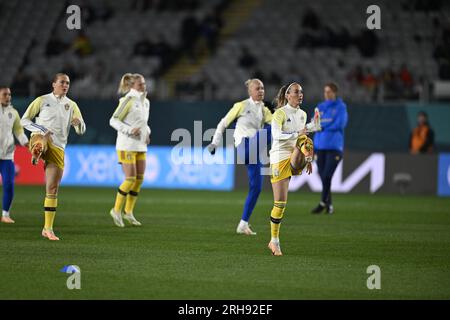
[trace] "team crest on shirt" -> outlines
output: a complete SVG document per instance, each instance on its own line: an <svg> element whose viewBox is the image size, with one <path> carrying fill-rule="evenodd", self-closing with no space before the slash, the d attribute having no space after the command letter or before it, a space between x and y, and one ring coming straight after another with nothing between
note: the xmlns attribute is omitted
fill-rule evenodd
<svg viewBox="0 0 450 320"><path fill-rule="evenodd" d="M8 114L9 119L12 119L12 114L10 111Z"/></svg>
<svg viewBox="0 0 450 320"><path fill-rule="evenodd" d="M67 103L68 104L64 104L66 105L64 106L66 111L68 111L70 107L71 106Z"/></svg>

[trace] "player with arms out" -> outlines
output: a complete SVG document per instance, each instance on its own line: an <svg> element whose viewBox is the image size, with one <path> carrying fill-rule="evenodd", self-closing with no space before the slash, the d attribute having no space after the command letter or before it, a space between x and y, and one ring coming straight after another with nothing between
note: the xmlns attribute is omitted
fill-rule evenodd
<svg viewBox="0 0 450 320"><path fill-rule="evenodd" d="M151 130L147 123L149 118L150 102L146 97L147 95L145 78L139 74L126 73L121 79L118 91L119 95L125 95L119 100L119 104L110 120L110 124L117 132L116 149L119 161L126 178L119 187L116 196L114 207L110 210L110 214L116 226L120 227L124 227L123 218L131 224L135 226L140 226L141 224L134 216L133 211L143 182L146 165L146 160L147 146L150 142L150 136Z"/></svg>
<svg viewBox="0 0 450 320"><path fill-rule="evenodd" d="M244 162L247 168L249 183L249 192L246 199L241 219L236 230L237 234L253 235L257 235L250 227L248 222L253 211L262 188L263 176L261 173L262 166L260 155L268 147L263 145L261 138L261 134L268 134L268 138L265 140L268 144L270 137L270 126L266 125L267 131L260 131L266 124L270 124L272 118L272 114L269 109L265 106L263 101L265 92L263 83L258 79L250 79L245 82L248 90L249 98L245 100L235 103L218 125L210 145L208 145L208 150L213 154L220 143L225 130L232 122L236 121L236 127L234 133L234 142L238 155Z"/></svg>
<svg viewBox="0 0 450 320"><path fill-rule="evenodd" d="M272 209L270 218L271 232L271 240L268 245L273 255L278 256L283 255L280 248L279 233L280 226L287 203L289 182L291 176L302 174L304 168L308 174L312 174L313 146L313 141L305 134L320 130L320 116L317 109L312 121L306 125L307 117L306 112L299 108L303 101L303 90L300 84L294 82L289 85L285 85L280 89L276 98L277 109L273 115L272 126L272 147L270 151L271 180L274 198L274 204Z"/></svg>
<svg viewBox="0 0 450 320"><path fill-rule="evenodd" d="M64 165L64 151L67 143L70 127L73 126L77 134L81 135L85 133L86 127L78 105L72 100L66 97L70 86L70 80L68 75L63 73L57 73L52 82L53 92L48 94L37 97L29 106L22 117L21 123L27 130L31 132L31 136L29 145L32 156L32 162L35 166L41 158L44 162L46 187L46 194L44 202L44 207L45 223L42 232L42 236L51 240L60 240L54 233L53 226L57 205L57 197L60 183L63 175Z"/></svg>
<svg viewBox="0 0 450 320"><path fill-rule="evenodd" d="M0 168L0 173L2 178L3 190L2 213L1 222L10 224L15 222L10 216L10 209L14 194L14 189L15 167L13 160L15 147L14 140L14 135L21 145L24 146L28 144L28 139L24 133L23 127L20 123L20 117L17 111L11 104L11 92L9 87L5 86L0 86Z"/></svg>

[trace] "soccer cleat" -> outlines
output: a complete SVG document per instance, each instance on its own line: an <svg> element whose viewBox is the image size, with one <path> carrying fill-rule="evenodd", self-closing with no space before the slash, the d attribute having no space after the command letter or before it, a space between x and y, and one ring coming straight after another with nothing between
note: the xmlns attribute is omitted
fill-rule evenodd
<svg viewBox="0 0 450 320"><path fill-rule="evenodd" d="M306 162L312 162L313 160L314 151L313 142L310 138L305 135L301 135L298 139L297 141L297 145L298 147L305 157Z"/></svg>
<svg viewBox="0 0 450 320"><path fill-rule="evenodd" d="M16 222L8 216L6 217L7 216L2 216L0 221L3 223L10 224L12 224Z"/></svg>
<svg viewBox="0 0 450 320"><path fill-rule="evenodd" d="M142 224L137 220L136 219L133 214L134 213L127 214L125 213L122 215L123 219L127 220L129 223L135 226L141 226Z"/></svg>
<svg viewBox="0 0 450 320"><path fill-rule="evenodd" d="M271 241L270 241L268 245L268 247L271 251L273 256L282 256L281 248L279 243L275 243Z"/></svg>
<svg viewBox="0 0 450 320"><path fill-rule="evenodd" d="M43 151L43 147L42 143L38 142L33 146L31 153L32 153L32 156L31 163L34 165L38 164L39 160L42 155Z"/></svg>
<svg viewBox="0 0 450 320"><path fill-rule="evenodd" d="M334 213L334 207L332 205L328 205L326 208L326 209L327 214L331 214L330 215Z"/></svg>
<svg viewBox="0 0 450 320"><path fill-rule="evenodd" d="M237 233L239 234L252 235L256 235L257 233L251 230L250 225L247 225L243 226L239 225L236 230Z"/></svg>
<svg viewBox="0 0 450 320"><path fill-rule="evenodd" d="M312 209L311 213L314 214L319 214L325 209L325 205L322 204L322 202L318 204L318 206L313 209Z"/></svg>
<svg viewBox="0 0 450 320"><path fill-rule="evenodd" d="M58 237L54 234L53 230L49 230L43 229L42 232L42 236L50 240L55 241L60 240L59 237Z"/></svg>
<svg viewBox="0 0 450 320"><path fill-rule="evenodd" d="M115 225L119 227L124 227L124 225L121 214L117 214L114 210L115 209L111 209L110 214L113 219Z"/></svg>

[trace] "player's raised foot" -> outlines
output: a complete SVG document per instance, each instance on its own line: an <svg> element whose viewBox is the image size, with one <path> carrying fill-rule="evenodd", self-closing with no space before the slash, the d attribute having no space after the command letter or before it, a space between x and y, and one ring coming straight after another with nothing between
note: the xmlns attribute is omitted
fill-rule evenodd
<svg viewBox="0 0 450 320"><path fill-rule="evenodd" d="M122 219L122 215L119 213L117 213L113 210L115 209L111 209L110 214L113 219L114 224L119 227L123 227L125 226Z"/></svg>
<svg viewBox="0 0 450 320"><path fill-rule="evenodd" d="M297 140L297 145L305 157L305 158L307 162L311 162L313 158L314 151L313 142L310 138L305 135L301 135Z"/></svg>
<svg viewBox="0 0 450 320"><path fill-rule="evenodd" d="M271 251L273 256L282 256L282 254L279 242L277 243L270 241L268 245L268 247Z"/></svg>
<svg viewBox="0 0 450 320"><path fill-rule="evenodd" d="M328 205L326 208L326 213L331 215L332 214L334 213L334 207L332 205Z"/></svg>
<svg viewBox="0 0 450 320"><path fill-rule="evenodd" d="M44 228L42 231L42 236L50 240L55 241L57 241L61 239L55 235L53 231L53 230Z"/></svg>
<svg viewBox="0 0 450 320"><path fill-rule="evenodd" d="M141 226L142 224L134 217L133 213L129 213L129 214L124 213L122 217L123 217L123 219L127 220L131 225L136 226Z"/></svg>
<svg viewBox="0 0 450 320"><path fill-rule="evenodd" d="M41 142L40 144L39 142L34 145L32 151L31 150L32 157L31 162L34 166L35 165L39 162L39 160L42 155L43 150L43 146Z"/></svg>
<svg viewBox="0 0 450 320"><path fill-rule="evenodd" d="M8 216L2 216L0 220L3 223L9 224L13 224L16 222Z"/></svg>
<svg viewBox="0 0 450 320"><path fill-rule="evenodd" d="M251 235L256 235L257 233L253 231L252 230L248 224L244 225L239 224L236 230L236 231L238 234Z"/></svg>
<svg viewBox="0 0 450 320"><path fill-rule="evenodd" d="M324 203L322 202L321 201L318 205L318 206L311 210L311 213L314 214L320 214L326 207Z"/></svg>

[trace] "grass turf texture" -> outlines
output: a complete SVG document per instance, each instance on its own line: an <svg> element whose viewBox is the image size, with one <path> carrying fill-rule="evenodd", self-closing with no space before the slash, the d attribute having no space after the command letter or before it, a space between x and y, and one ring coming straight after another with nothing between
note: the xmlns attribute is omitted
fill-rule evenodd
<svg viewBox="0 0 450 320"><path fill-rule="evenodd" d="M297 192L290 194L287 208L281 229L281 243L284 256L275 258L266 247L270 238L269 215L272 205L272 194L262 193L250 223L259 235L253 237L235 234L235 229L240 218L246 192L212 192L200 191L142 190L134 215L143 223L143 227L131 227L125 220L126 228L114 227L109 211L113 204L115 189L61 187L55 224L55 232L63 240L54 242L43 239L40 234L43 222L43 187L17 187L11 216L17 221L14 225L0 224L0 299L450 299L450 200L436 197L365 195L335 195L334 202L336 213L332 215L312 215L308 212L316 205L319 198L317 194ZM58 271L68 263L81 267L81 290L68 290L65 285L68 275ZM369 275L365 272L369 265L378 265L381 269L381 290L368 290L365 284Z"/></svg>

